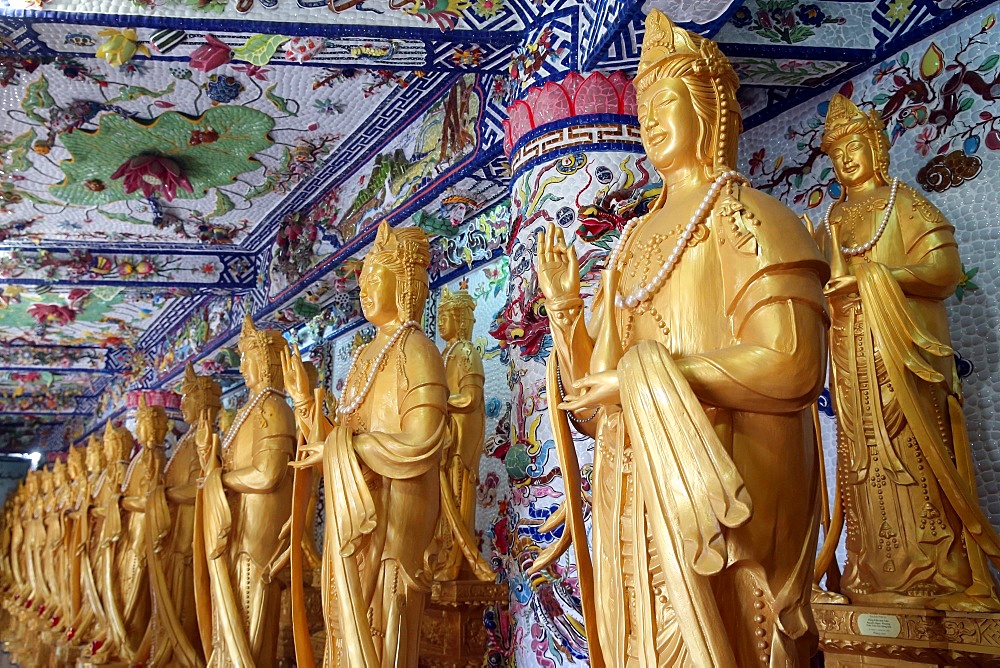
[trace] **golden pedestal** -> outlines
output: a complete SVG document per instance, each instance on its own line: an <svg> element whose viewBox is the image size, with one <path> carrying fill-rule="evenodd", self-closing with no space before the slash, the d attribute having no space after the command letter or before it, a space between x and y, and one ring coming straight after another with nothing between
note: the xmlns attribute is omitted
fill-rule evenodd
<svg viewBox="0 0 1000 668"><path fill-rule="evenodd" d="M508 585L471 580L460 580L447 582L434 582L431 599L425 608L421 628L419 667L424 668L464 668L481 666L485 657L487 636L483 618L486 608L494 605L507 606L509 601Z"/></svg>
<svg viewBox="0 0 1000 668"><path fill-rule="evenodd" d="M820 635L820 648L824 652L826 668L843 668L861 666L904 666L911 668L930 666L1000 666L1000 613L974 613L813 603L813 610Z"/></svg>

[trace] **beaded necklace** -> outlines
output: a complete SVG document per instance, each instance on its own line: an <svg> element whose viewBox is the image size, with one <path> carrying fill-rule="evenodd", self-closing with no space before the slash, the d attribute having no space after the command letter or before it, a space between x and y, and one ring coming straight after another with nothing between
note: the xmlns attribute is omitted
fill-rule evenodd
<svg viewBox="0 0 1000 668"><path fill-rule="evenodd" d="M671 273L683 254L696 229L709 215L723 187L734 181L749 186L749 181L735 170L727 170L717 176L697 209L685 226L668 258L651 280L627 296L616 294L613 300L617 308L630 310L652 297L660 288ZM617 267L619 255L627 244L635 229L636 224L645 217L631 219L623 229L618 243L612 251L608 260L607 267Z"/></svg>
<svg viewBox="0 0 1000 668"><path fill-rule="evenodd" d="M847 256L857 256L865 253L872 249L882 236L886 228L893 210L898 188L899 180L896 176L892 182L889 200L884 214L880 224L876 230L872 238L866 243L850 247L840 246L841 252ZM830 216L835 202L829 205L824 216L823 223L826 228L828 234L832 237L832 233L830 225Z"/></svg>
<svg viewBox="0 0 1000 668"><path fill-rule="evenodd" d="M337 413L342 416L346 416L352 414L361 406L372 387L375 379L390 350L407 330L419 327L419 323L414 320L410 320L403 323L381 349L376 357L372 366L372 370L363 388L349 403L338 406ZM362 353L370 344L366 344L355 351L350 368L346 377L350 379L354 377L357 365ZM343 396L348 392L346 386Z"/></svg>

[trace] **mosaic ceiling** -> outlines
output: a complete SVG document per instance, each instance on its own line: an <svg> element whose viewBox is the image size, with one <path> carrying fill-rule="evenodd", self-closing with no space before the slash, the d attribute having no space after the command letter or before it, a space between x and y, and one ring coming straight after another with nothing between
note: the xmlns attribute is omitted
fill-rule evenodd
<svg viewBox="0 0 1000 668"><path fill-rule="evenodd" d="M805 3L792 0L392 0L0 0L0 373L0 450L61 449L122 409L128 388L172 388L189 358L204 372L236 375L232 346L244 310L307 346L357 323L356 282L357 265L379 222L421 226L434 236L433 281L442 282L501 253L509 221L502 123L507 106L534 85L591 70L635 72L644 13L654 6L720 42L744 81L741 96L748 127L880 64L880 58L989 4L956 0L891 0Z"/></svg>

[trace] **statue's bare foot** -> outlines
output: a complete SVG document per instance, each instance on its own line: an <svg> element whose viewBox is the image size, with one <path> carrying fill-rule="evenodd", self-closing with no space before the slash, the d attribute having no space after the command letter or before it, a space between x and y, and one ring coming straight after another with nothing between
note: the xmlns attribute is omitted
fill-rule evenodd
<svg viewBox="0 0 1000 668"><path fill-rule="evenodd" d="M814 584L812 588L811 599L812 603L833 604L849 604L850 600L844 595L824 590Z"/></svg>

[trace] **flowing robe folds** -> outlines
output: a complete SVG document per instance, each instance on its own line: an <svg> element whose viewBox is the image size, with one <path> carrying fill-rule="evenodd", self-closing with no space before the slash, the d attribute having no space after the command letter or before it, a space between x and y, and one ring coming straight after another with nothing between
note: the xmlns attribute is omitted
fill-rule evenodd
<svg viewBox="0 0 1000 668"><path fill-rule="evenodd" d="M162 483L155 488L147 499L147 511L151 519L148 528L148 565L154 605L154 654L150 663L153 666L180 666L184 668L194 668L205 663L201 656L194 588L193 565L193 550L196 488L201 469L197 455L193 427L176 444L172 458L164 470Z"/></svg>
<svg viewBox="0 0 1000 668"><path fill-rule="evenodd" d="M209 665L266 668L276 665L277 629L280 612L280 582L265 582L264 573L279 546L281 527L291 514L292 480L287 464L293 456L295 426L294 415L281 394L269 393L246 417L228 448L222 453L222 466L206 471L204 488L199 491L197 516L195 560L205 560L211 593L210 612L206 608L206 602L199 601L199 622L203 644L209 635L212 639L205 649ZM211 623L209 632L204 619Z"/></svg>
<svg viewBox="0 0 1000 668"><path fill-rule="evenodd" d="M143 448L133 459L125 475L120 494L114 494L109 498L105 529L116 523L122 528L117 537L110 531L105 531L110 542L105 547L104 573L105 577L105 608L112 640L120 657L126 660L144 660L149 649L147 636L151 612L150 592L148 582L146 538L146 497L150 490L152 477L158 471L155 454Z"/></svg>
<svg viewBox="0 0 1000 668"><path fill-rule="evenodd" d="M593 487L593 549L597 625L605 663L610 666L692 666L806 665L817 640L808 597L818 528L818 468L810 408L822 388L825 313L822 288L829 271L801 222L767 195L743 187L736 198L720 203L648 306L632 311L618 309L614 315L624 352L618 366L622 407L602 409L597 421ZM677 243L675 235L643 235L641 226L625 251L620 293L628 295L650 279ZM599 327L609 298L603 290L597 295L591 327ZM567 364L571 355L557 343L560 364ZM549 382L549 396L558 396L558 388Z"/></svg>
<svg viewBox="0 0 1000 668"><path fill-rule="evenodd" d="M447 388L439 353L423 333L409 332L392 349L363 404L351 415L348 427L335 427L326 438L323 463L327 517L321 580L327 585L322 592L327 634L324 666L345 668L416 667L422 609L431 580L428 560L439 512L439 466L446 425ZM360 387L366 378L348 379L349 387Z"/></svg>
<svg viewBox="0 0 1000 668"><path fill-rule="evenodd" d="M1000 541L977 503L973 470L961 406L961 397L943 300L953 293L961 274L953 228L936 208L910 187L900 184L898 201L883 234L867 256L848 258L858 283L858 292L831 297L831 355L833 400L838 420L838 471L847 528L847 560L841 587L853 602L874 605L905 605L966 609L1000 608L984 556L1000 558ZM880 222L888 199L876 201L868 222ZM834 210L830 223L839 225L844 204ZM818 240L827 252L831 244L824 228Z"/></svg>
<svg viewBox="0 0 1000 668"><path fill-rule="evenodd" d="M455 580L467 559L474 565L474 570L483 572L481 578L493 580L493 572L482 562L475 537L475 521L479 465L483 449L485 429L484 387L485 378L482 360L472 341L459 341L448 353L445 371L450 395L449 404L448 440L442 456L442 513L437 536L440 549L434 578L442 581Z"/></svg>

